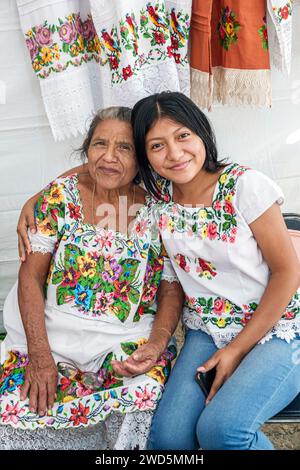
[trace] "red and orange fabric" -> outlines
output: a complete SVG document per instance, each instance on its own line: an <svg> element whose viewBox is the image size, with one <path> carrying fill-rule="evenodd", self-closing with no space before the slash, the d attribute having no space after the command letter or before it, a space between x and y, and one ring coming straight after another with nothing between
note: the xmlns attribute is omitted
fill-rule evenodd
<svg viewBox="0 0 300 470"><path fill-rule="evenodd" d="M252 0L249 8L249 2L237 0L194 0L193 5L191 27L191 55L190 59L191 71L191 97L200 107L210 109L215 100L224 104L243 104L271 106L271 86L270 65L266 19L266 0Z"/></svg>

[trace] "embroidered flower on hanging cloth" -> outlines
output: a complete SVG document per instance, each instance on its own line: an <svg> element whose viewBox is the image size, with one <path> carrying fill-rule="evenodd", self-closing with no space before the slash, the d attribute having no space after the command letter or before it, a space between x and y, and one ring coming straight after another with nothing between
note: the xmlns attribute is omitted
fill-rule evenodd
<svg viewBox="0 0 300 470"><path fill-rule="evenodd" d="M270 51L272 62L279 70L288 73L289 75L291 66L291 56L292 34L292 24L293 0L268 0L267 3L268 10L267 15L267 21L269 37Z"/></svg>
<svg viewBox="0 0 300 470"><path fill-rule="evenodd" d="M262 0L252 0L250 9L247 2L242 2L234 0L195 0L193 4L191 26L191 98L202 108L211 109L214 102L232 105L246 105L271 106L271 87L270 64L268 46L268 37L266 25L266 2Z"/></svg>
<svg viewBox="0 0 300 470"><path fill-rule="evenodd" d="M17 0L20 20L33 69L40 82L42 97L55 141L85 133L89 120L97 109L114 105L132 106L141 98L163 90L180 91L190 95L190 75L188 55L188 44L190 25L191 0L173 0L169 2L162 0L134 0L127 2L120 0L109 1L99 0L82 1L74 0L44 0Z"/></svg>

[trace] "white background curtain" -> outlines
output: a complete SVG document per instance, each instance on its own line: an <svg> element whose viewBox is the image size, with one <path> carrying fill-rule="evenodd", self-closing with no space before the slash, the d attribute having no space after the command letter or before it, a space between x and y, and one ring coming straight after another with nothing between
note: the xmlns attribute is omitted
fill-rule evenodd
<svg viewBox="0 0 300 470"><path fill-rule="evenodd" d="M15 0L0 0L0 104L0 121L0 312L8 291L16 279L18 268L16 225L21 206L29 197L62 171L79 163L70 153L81 143L81 138L55 143L52 136L42 103L39 84L32 70L30 60L20 28ZM296 0L294 9L292 67L289 79L273 69L273 105L271 109L228 108L217 106L209 116L216 131L220 155L253 167L272 177L282 188L287 198L283 210L300 213L300 43L299 39L300 17L300 1Z"/></svg>

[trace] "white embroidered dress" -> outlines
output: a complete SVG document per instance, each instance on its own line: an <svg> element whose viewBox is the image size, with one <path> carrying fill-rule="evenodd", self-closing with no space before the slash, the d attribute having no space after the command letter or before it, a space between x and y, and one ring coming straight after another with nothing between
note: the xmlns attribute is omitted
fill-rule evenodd
<svg viewBox="0 0 300 470"><path fill-rule="evenodd" d="M165 200L157 205L157 215L164 245L177 276L183 287L186 297L183 318L184 324L190 329L200 329L212 336L216 345L222 347L232 340L250 319L260 301L268 283L270 272L267 264L249 226L255 220L275 203L283 204L283 194L280 188L271 180L260 172L234 164L225 168L218 180L214 194L212 207L200 208L184 207L172 201L172 183L161 182ZM275 335L289 342L300 333L300 299L298 290L293 297L279 321L261 341L262 343Z"/></svg>
<svg viewBox="0 0 300 470"><path fill-rule="evenodd" d="M46 416L42 417L30 412L28 399L20 402L19 389L24 380L24 371L28 362L26 338L18 306L17 285L11 290L4 307L4 322L8 334L1 346L0 401L0 424L9 425L22 430L48 427L56 430L93 425L105 420L114 411L124 414L155 409L170 370L170 361L176 356L176 347L171 344L151 370L145 374L129 378L117 376L112 369L111 360L124 360L149 338L156 310L155 297L161 279L164 262L159 234L151 214L151 199L141 208L132 226L130 236L114 231L96 228L84 222L77 175L57 179L48 186L39 200L36 210L38 232L30 235L33 252L54 253L47 282L47 293L45 303L45 319L47 334L53 357L58 366L57 398L53 408Z"/></svg>

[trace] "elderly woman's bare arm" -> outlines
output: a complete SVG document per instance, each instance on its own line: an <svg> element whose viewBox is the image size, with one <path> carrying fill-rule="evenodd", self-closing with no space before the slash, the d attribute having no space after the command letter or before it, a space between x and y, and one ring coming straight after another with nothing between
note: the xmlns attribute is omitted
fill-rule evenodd
<svg viewBox="0 0 300 470"><path fill-rule="evenodd" d="M42 190L30 198L26 202L22 208L19 218L17 227L18 241L18 245L19 257L22 262L26 260L26 252L29 254L31 251L31 247L27 231L29 227L32 233L36 233L36 225L35 221L34 212L35 206L38 200L42 193ZM87 172L87 164L83 164L68 170L59 176L61 177L70 175L76 173L80 174Z"/></svg>
<svg viewBox="0 0 300 470"><path fill-rule="evenodd" d="M157 297L158 308L150 337L148 343L142 346L125 361L111 361L115 372L123 376L129 376L138 375L149 371L154 366L156 362L167 347L168 343L178 324L181 315L184 295L181 285L177 282L170 283L166 281L162 281L160 285Z"/></svg>
<svg viewBox="0 0 300 470"><path fill-rule="evenodd" d="M57 369L53 358L51 352L46 330L44 308L44 287L50 264L52 253L43 254L39 253L31 253L26 263L21 265L19 273L18 296L20 311L26 336L29 360L25 373L25 381L22 387L20 397L22 401L29 395L29 405L32 412L38 412L40 416L45 414L46 410L52 408L54 402L57 383Z"/></svg>

